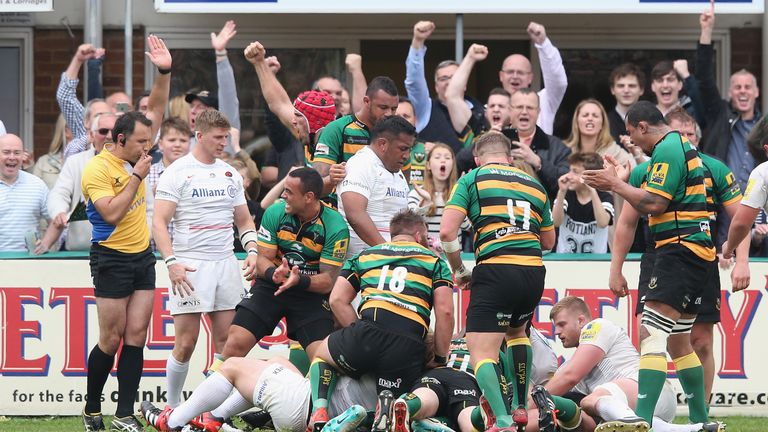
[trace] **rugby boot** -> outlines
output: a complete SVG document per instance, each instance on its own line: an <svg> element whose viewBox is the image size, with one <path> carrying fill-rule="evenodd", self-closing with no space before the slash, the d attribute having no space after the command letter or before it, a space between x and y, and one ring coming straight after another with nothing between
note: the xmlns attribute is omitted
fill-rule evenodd
<svg viewBox="0 0 768 432"><path fill-rule="evenodd" d="M701 430L700 428L700 432L724 432L726 429L726 424L721 422L713 421L712 422L708 422L703 424Z"/></svg>
<svg viewBox="0 0 768 432"><path fill-rule="evenodd" d="M392 418L392 406L394 401L394 397L391 391L387 390L382 390L379 395L373 424L371 428L371 432L389 432L392 424L391 420Z"/></svg>
<svg viewBox="0 0 768 432"><path fill-rule="evenodd" d="M604 422L599 425L595 428L595 432L647 432L651 429L649 424L643 418L637 417L628 417L619 420Z"/></svg>
<svg viewBox="0 0 768 432"><path fill-rule="evenodd" d="M307 427L306 432L321 432L324 426L328 423L329 419L327 408L317 408L312 414L308 423Z"/></svg>
<svg viewBox="0 0 768 432"><path fill-rule="evenodd" d="M323 428L321 432L354 432L359 424L365 419L367 412L361 405L353 405L341 414L328 421Z"/></svg>
<svg viewBox="0 0 768 432"><path fill-rule="evenodd" d="M483 394L479 398L479 402L481 410L481 415L483 419L484 423L486 429L490 429L494 426L496 422L496 418L494 413L489 403Z"/></svg>
<svg viewBox="0 0 768 432"><path fill-rule="evenodd" d="M254 410L256 411L251 411L241 414L240 417L246 424L252 428L256 429L260 429L264 428L267 424L271 422L271 416L266 411L262 410Z"/></svg>
<svg viewBox="0 0 768 432"><path fill-rule="evenodd" d="M110 432L144 432L144 426L137 420L135 416L130 415L123 417L113 417L110 428Z"/></svg>
<svg viewBox="0 0 768 432"><path fill-rule="evenodd" d="M106 429L101 414L92 414L94 415L86 414L84 410L82 413L82 419L84 426L85 432L90 432L105 431Z"/></svg>
<svg viewBox="0 0 768 432"><path fill-rule="evenodd" d="M392 406L392 417L393 421L392 428L392 432L410 432L410 417L407 404L404 399L399 398L395 400Z"/></svg>
<svg viewBox="0 0 768 432"><path fill-rule="evenodd" d="M555 406L550 394L543 386L537 385L532 389L531 396L538 410L538 424L540 432L556 432L556 428L557 420Z"/></svg>
<svg viewBox="0 0 768 432"><path fill-rule="evenodd" d="M218 432L221 428L224 422L224 419L213 416L210 412L205 412L194 418L190 420L189 424L198 429L205 432Z"/></svg>
<svg viewBox="0 0 768 432"><path fill-rule="evenodd" d="M173 410L170 406L167 406L163 409L158 408L148 401L143 401L140 406L140 411L142 416L146 421L148 425L160 432L173 432L181 429L178 428L170 428L168 425L168 419Z"/></svg>
<svg viewBox="0 0 768 432"><path fill-rule="evenodd" d="M520 406L512 411L512 417L514 425L516 425L516 430L519 432L524 432L528 422L528 414L526 408L522 406Z"/></svg>
<svg viewBox="0 0 768 432"><path fill-rule="evenodd" d="M427 419L415 420L411 423L411 428L412 432L455 432L454 430L445 424L435 419L431 418L425 418Z"/></svg>

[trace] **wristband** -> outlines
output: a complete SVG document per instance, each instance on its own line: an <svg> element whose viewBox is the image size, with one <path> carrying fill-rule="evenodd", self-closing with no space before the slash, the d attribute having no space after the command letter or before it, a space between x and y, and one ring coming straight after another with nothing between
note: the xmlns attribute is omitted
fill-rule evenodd
<svg viewBox="0 0 768 432"><path fill-rule="evenodd" d="M276 270L276 267L273 266L273 267L268 268L264 273L265 278L270 282L273 282L273 276Z"/></svg>
<svg viewBox="0 0 768 432"><path fill-rule="evenodd" d="M257 232L254 230L247 230L240 235L240 241L242 246L244 247L250 242L257 242L258 238Z"/></svg>
<svg viewBox="0 0 768 432"><path fill-rule="evenodd" d="M177 261L177 259L174 255L170 255L164 259L166 266L170 266L173 263Z"/></svg>
<svg viewBox="0 0 768 432"><path fill-rule="evenodd" d="M134 172L132 172L132 175L138 178L141 183L144 179L138 174Z"/></svg>
<svg viewBox="0 0 768 432"><path fill-rule="evenodd" d="M447 363L447 359L445 356L441 356L436 354L434 354L434 361L435 363L443 365Z"/></svg>
<svg viewBox="0 0 768 432"><path fill-rule="evenodd" d="M226 57L227 55L227 50L226 49L219 51L217 50L215 51L215 55L218 57Z"/></svg>
<svg viewBox="0 0 768 432"><path fill-rule="evenodd" d="M299 277L299 281L296 286L298 289L305 290L309 289L311 283L311 279L310 276L303 274L302 273Z"/></svg>
<svg viewBox="0 0 768 432"><path fill-rule="evenodd" d="M158 72L163 75L169 74L171 73L171 69L163 69L158 67Z"/></svg>
<svg viewBox="0 0 768 432"><path fill-rule="evenodd" d="M247 250L247 254L250 255L257 255L258 253L256 248L251 248Z"/></svg>
<svg viewBox="0 0 768 432"><path fill-rule="evenodd" d="M446 254L461 251L461 245L457 236L454 240L445 242L446 241L441 241L441 243L443 250Z"/></svg>

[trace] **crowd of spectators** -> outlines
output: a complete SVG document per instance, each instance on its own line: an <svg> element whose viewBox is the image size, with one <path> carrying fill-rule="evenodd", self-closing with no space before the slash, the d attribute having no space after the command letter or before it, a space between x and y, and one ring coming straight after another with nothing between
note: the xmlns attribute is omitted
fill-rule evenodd
<svg viewBox="0 0 768 432"><path fill-rule="evenodd" d="M0 250L39 253L56 250L88 250L91 227L85 215L80 179L85 162L113 143L111 130L118 116L135 109L162 121L150 152L154 161L147 179L148 217L151 221L152 200L159 177L168 166L195 147L195 119L203 110L219 109L231 122L225 158L244 178L249 209L257 225L264 210L279 197L286 174L297 166L311 165L324 177L326 202L338 207L350 225L354 251L387 239L386 226L392 213L408 206L428 218L430 235L437 239L443 208L454 183L477 164L472 141L488 131L498 131L511 140L513 165L537 178L548 192L558 233L556 253L609 253L622 198L594 190L581 181L582 170L599 168L606 155L631 168L649 159L628 137L623 118L631 105L643 98L647 74L650 78L651 98L664 115L684 109L701 151L724 161L743 190L755 165L767 159L761 147L767 127L756 102L760 92L754 74L743 69L732 73L725 100L717 89L712 44L713 20L702 19L693 75L686 60L672 58L658 63L648 72L632 64L617 64L610 76L610 90L616 106L603 106L596 98L583 99L574 110L569 136L553 136L553 122L569 82L560 52L542 24L531 22L526 30L538 54L540 70L535 71L529 58L511 52L499 66L499 86L485 95L466 95L467 83L475 65L488 57L489 48L473 43L462 61L444 60L432 71L425 70L428 42L436 27L431 21L416 22L405 62L405 95L398 94L397 86L388 76L366 80L359 54L346 56L347 77L319 76L295 104L285 105L284 90L275 77L282 65L259 44L245 53L258 75L266 105L265 124L271 147L260 167L240 145L240 114L234 73L229 58L240 54L226 49L237 28L229 20L219 33L211 34L218 88L170 96L157 86L132 101L122 92L105 95L98 85L105 49L81 44L61 78L56 97L61 110L48 151L34 162L19 138L0 129ZM763 213L753 229L753 255L767 255L768 221ZM76 96L80 72L89 74L89 101L83 106ZM631 252L641 252L652 242L645 229L638 229ZM472 227L467 220L461 227L464 250L471 251ZM723 242L729 221L725 212L720 212L718 245ZM309 137L301 138L294 122L307 120ZM543 76L543 89L531 88L535 73ZM406 121L381 125L392 115Z"/></svg>

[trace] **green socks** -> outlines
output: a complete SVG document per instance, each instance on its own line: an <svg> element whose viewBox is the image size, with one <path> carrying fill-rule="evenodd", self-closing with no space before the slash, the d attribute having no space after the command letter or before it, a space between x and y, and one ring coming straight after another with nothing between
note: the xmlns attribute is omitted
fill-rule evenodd
<svg viewBox="0 0 768 432"><path fill-rule="evenodd" d="M666 355L652 354L641 355L638 379L638 400L636 408L636 414L652 425L653 414L667 375L667 362Z"/></svg>
<svg viewBox="0 0 768 432"><path fill-rule="evenodd" d="M704 375L703 368L695 352L692 352L685 356L673 359L677 371L677 375L686 396L687 402L689 409L689 418L692 423L706 423L708 420L708 406L707 399L704 388Z"/></svg>
<svg viewBox="0 0 768 432"><path fill-rule="evenodd" d="M306 352L301 345L291 340L288 359L300 372L302 376L306 376L309 370L310 366L310 360Z"/></svg>
<svg viewBox="0 0 768 432"><path fill-rule="evenodd" d="M533 354L529 338L525 337L508 340L506 354L508 366L512 377L507 377L513 385L513 407L525 406L527 402L528 385L530 377L530 373Z"/></svg>
<svg viewBox="0 0 768 432"><path fill-rule="evenodd" d="M496 417L497 425L501 427L508 427L512 424L512 420L507 403L507 387L506 382L496 362L490 359L483 359L478 362L475 367L475 374L477 382Z"/></svg>
<svg viewBox="0 0 768 432"><path fill-rule="evenodd" d="M309 369L309 375L312 394L313 412L319 408L327 408L329 400L335 386L337 373L331 365L317 357L312 363Z"/></svg>

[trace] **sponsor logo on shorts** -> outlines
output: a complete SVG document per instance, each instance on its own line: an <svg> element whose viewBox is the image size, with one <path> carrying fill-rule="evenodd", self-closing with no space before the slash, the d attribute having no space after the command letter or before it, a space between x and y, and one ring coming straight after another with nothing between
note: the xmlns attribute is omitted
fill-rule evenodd
<svg viewBox="0 0 768 432"><path fill-rule="evenodd" d="M511 322L512 314L505 314L499 311L496 315L498 325L501 326L509 326Z"/></svg>
<svg viewBox="0 0 768 432"><path fill-rule="evenodd" d="M652 276L650 280L648 286L649 289L655 289L657 286L657 278L656 276ZM643 296L643 300L645 297L646 296Z"/></svg>
<svg viewBox="0 0 768 432"><path fill-rule="evenodd" d="M694 303L698 305L701 305L702 303L702 297L698 297L696 298Z"/></svg>
<svg viewBox="0 0 768 432"><path fill-rule="evenodd" d="M668 172L669 164L667 163L657 163L653 165L648 183L658 186L664 186Z"/></svg>
<svg viewBox="0 0 768 432"><path fill-rule="evenodd" d="M691 300L689 295L685 295L682 302L682 308L686 308L689 304Z"/></svg>
<svg viewBox="0 0 768 432"><path fill-rule="evenodd" d="M267 383L266 382L262 382L258 389L256 393L253 401L255 405L259 405L263 401L263 397L266 390Z"/></svg>
<svg viewBox="0 0 768 432"><path fill-rule="evenodd" d="M721 302L720 298L717 298L715 301L715 306L718 311L722 310L721 309Z"/></svg>
<svg viewBox="0 0 768 432"><path fill-rule="evenodd" d="M440 385L441 383L439 380L433 377L422 377L420 382L423 384L429 384Z"/></svg>
<svg viewBox="0 0 768 432"><path fill-rule="evenodd" d="M401 377L394 381L387 380L383 378L379 378L378 381L378 385L382 387L389 388L395 388L399 389L401 385L402 381Z"/></svg>
<svg viewBox="0 0 768 432"><path fill-rule="evenodd" d="M202 303L199 299L193 297L191 298L186 298L182 299L177 302L177 306L180 308L188 308L198 306Z"/></svg>
<svg viewBox="0 0 768 432"><path fill-rule="evenodd" d="M454 389L453 393L455 397L456 396L458 395L473 396L477 396L476 391L473 389Z"/></svg>

